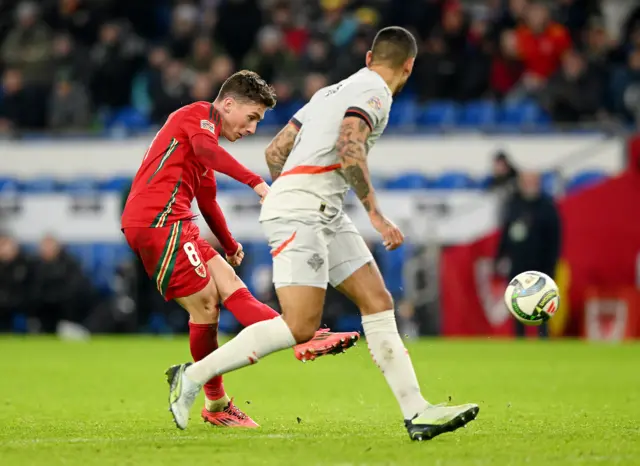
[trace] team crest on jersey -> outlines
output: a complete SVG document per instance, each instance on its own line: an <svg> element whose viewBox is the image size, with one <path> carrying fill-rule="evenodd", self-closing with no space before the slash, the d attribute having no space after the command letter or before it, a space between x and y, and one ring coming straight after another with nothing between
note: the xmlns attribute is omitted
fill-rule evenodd
<svg viewBox="0 0 640 466"><path fill-rule="evenodd" d="M380 110L382 107L382 103L380 99L376 96L372 96L367 102L367 103L372 109L376 110Z"/></svg>
<svg viewBox="0 0 640 466"><path fill-rule="evenodd" d="M324 259L318 254L316 253L315 252L307 262L308 265L316 272L321 268L324 263Z"/></svg>
<svg viewBox="0 0 640 466"><path fill-rule="evenodd" d="M209 131L215 135L216 128L214 123L213 123L208 120L201 120L200 124L201 128Z"/></svg>
<svg viewBox="0 0 640 466"><path fill-rule="evenodd" d="M195 271L200 277L205 278L206 278L206 267L204 263L201 263L200 265L195 268Z"/></svg>

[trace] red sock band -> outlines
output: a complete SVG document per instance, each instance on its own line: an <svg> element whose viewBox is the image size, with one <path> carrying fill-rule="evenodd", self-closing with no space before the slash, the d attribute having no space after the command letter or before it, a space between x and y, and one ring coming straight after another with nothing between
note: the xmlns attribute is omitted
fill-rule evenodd
<svg viewBox="0 0 640 466"><path fill-rule="evenodd" d="M196 324L189 321L189 339L191 354L195 362L203 359L219 347L217 338L218 328L218 324ZM222 376L216 376L207 382L203 387L206 397L211 400L216 400L225 395L225 393L222 381Z"/></svg>
<svg viewBox="0 0 640 466"><path fill-rule="evenodd" d="M246 327L261 321L270 320L281 315L268 306L260 302L251 294L247 288L241 288L235 292L224 301L223 306L233 314L236 319L242 326Z"/></svg>

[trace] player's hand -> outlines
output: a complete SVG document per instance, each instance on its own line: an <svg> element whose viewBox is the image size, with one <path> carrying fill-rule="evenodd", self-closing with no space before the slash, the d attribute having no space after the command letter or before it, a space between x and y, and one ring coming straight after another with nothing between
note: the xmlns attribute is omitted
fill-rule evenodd
<svg viewBox="0 0 640 466"><path fill-rule="evenodd" d="M384 245L387 250L394 250L404 243L404 235L396 225L380 213L374 213L369 217L373 226L382 236Z"/></svg>
<svg viewBox="0 0 640 466"><path fill-rule="evenodd" d="M253 188L255 192L259 195L261 199L260 201L261 205L263 203L265 198L268 194L270 190L269 186L266 182L262 182Z"/></svg>
<svg viewBox="0 0 640 466"><path fill-rule="evenodd" d="M229 255L226 256L226 260L231 266L236 267L240 265L243 259L245 254L244 253L242 245L238 242L238 248L234 255L229 256Z"/></svg>

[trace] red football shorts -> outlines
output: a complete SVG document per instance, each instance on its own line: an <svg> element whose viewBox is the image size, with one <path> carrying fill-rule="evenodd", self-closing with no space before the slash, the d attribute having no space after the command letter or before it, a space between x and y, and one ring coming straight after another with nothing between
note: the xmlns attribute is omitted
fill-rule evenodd
<svg viewBox="0 0 640 466"><path fill-rule="evenodd" d="M130 247L141 259L147 273L154 281L158 290L167 301L172 299L190 296L202 290L208 284L210 277L206 263L218 254L199 234L199 229L192 221L180 221L171 225L158 228L133 227L124 229L124 235Z"/></svg>

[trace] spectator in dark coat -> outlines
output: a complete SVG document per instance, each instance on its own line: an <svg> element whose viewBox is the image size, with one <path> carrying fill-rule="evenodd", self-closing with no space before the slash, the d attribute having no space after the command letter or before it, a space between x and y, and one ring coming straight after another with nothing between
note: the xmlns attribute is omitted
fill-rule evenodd
<svg viewBox="0 0 640 466"><path fill-rule="evenodd" d="M570 51L563 56L561 70L550 79L547 87L541 94L541 100L543 105L550 113L555 122L577 122L594 119L601 105L602 87L597 75L588 65L580 54L575 51Z"/></svg>
<svg viewBox="0 0 640 466"><path fill-rule="evenodd" d="M11 330L13 320L17 314L27 314L30 306L30 297L31 293L30 284L30 276L32 269L32 264L28 257L20 248L17 242L14 238L7 236L0 236L0 332L6 332Z"/></svg>
<svg viewBox="0 0 640 466"><path fill-rule="evenodd" d="M523 173L518 180L518 190L507 203L497 257L497 273L508 280L523 272L533 270L544 273L554 278L556 267L560 257L561 239L561 227L559 213L553 199L541 192L541 188L539 175L535 173ZM524 336L524 325L516 321L516 332L518 336ZM547 325L543 324L540 330L540 335L544 337L548 335Z"/></svg>
<svg viewBox="0 0 640 466"><path fill-rule="evenodd" d="M58 325L62 321L81 323L89 313L93 305L93 292L89 281L77 261L64 250L56 238L49 236L45 236L40 243L39 256L35 264L33 278L33 298L32 316L39 321L40 330L45 333L55 333Z"/></svg>

